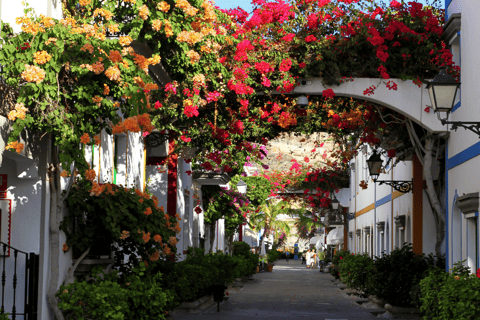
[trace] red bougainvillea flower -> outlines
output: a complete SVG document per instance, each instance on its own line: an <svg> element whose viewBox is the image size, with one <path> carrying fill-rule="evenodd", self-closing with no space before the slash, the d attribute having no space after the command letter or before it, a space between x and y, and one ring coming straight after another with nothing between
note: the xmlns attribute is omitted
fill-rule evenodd
<svg viewBox="0 0 480 320"><path fill-rule="evenodd" d="M343 258L344 257L340 256L340 260L343 260Z"/></svg>
<svg viewBox="0 0 480 320"><path fill-rule="evenodd" d="M192 139L187 137L183 135L180 137L182 141L186 142L190 142L191 140Z"/></svg>
<svg viewBox="0 0 480 320"><path fill-rule="evenodd" d="M395 157L396 153L396 149L391 149L387 151L387 156L391 158Z"/></svg>
<svg viewBox="0 0 480 320"><path fill-rule="evenodd" d="M284 41L289 42L293 40L295 36L295 34L291 33L288 34L281 38Z"/></svg>
<svg viewBox="0 0 480 320"><path fill-rule="evenodd" d="M306 67L306 63L302 62L301 63L300 62L298 66L303 69L304 68Z"/></svg>
<svg viewBox="0 0 480 320"><path fill-rule="evenodd" d="M197 214L200 214L202 211L202 209L198 206L196 206L194 210Z"/></svg>
<svg viewBox="0 0 480 320"><path fill-rule="evenodd" d="M309 43L312 42L316 41L317 39L314 35L310 35L305 38L305 42Z"/></svg>
<svg viewBox="0 0 480 320"><path fill-rule="evenodd" d="M427 113L429 113L431 109L432 108L428 106L423 110Z"/></svg>
<svg viewBox="0 0 480 320"><path fill-rule="evenodd" d="M327 89L322 91L322 96L328 99L331 98L335 97L335 94L333 90L331 89Z"/></svg>
<svg viewBox="0 0 480 320"><path fill-rule="evenodd" d="M476 272L477 279L478 278L480 278L480 268L478 268Z"/></svg>
<svg viewBox="0 0 480 320"><path fill-rule="evenodd" d="M161 108L162 106L162 104L158 101L156 101L154 105L154 108L157 109Z"/></svg>
<svg viewBox="0 0 480 320"><path fill-rule="evenodd" d="M292 61L289 59L283 59L281 63L280 62L279 70L283 72L288 72L290 69L292 65Z"/></svg>
<svg viewBox="0 0 480 320"><path fill-rule="evenodd" d="M184 172L190 176L192 173L192 171L191 170L188 170Z"/></svg>

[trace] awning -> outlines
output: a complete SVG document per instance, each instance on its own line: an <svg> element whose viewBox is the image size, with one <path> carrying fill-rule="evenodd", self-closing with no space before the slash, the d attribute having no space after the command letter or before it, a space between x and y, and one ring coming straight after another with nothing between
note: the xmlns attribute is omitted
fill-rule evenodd
<svg viewBox="0 0 480 320"><path fill-rule="evenodd" d="M344 227L340 227L330 231L327 235L327 244L342 244L344 241Z"/></svg>

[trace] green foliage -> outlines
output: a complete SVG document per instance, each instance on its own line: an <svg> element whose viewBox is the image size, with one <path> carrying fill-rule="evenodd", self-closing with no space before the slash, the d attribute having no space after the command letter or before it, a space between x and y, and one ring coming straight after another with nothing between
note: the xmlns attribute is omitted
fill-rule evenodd
<svg viewBox="0 0 480 320"><path fill-rule="evenodd" d="M259 254L255 254L250 251L250 246L246 243L242 241L238 241L233 243L233 257L240 257L245 259L245 265L244 269L240 271L241 276L249 276L255 273L256 268L259 262Z"/></svg>
<svg viewBox="0 0 480 320"><path fill-rule="evenodd" d="M421 310L424 315L424 319L478 319L480 316L480 279L474 274L470 274L470 268L463 266L464 261L456 263L454 267L450 271L450 273L440 269L436 269L430 270L428 276L421 280L420 285L421 295L420 299L421 303Z"/></svg>
<svg viewBox="0 0 480 320"><path fill-rule="evenodd" d="M234 190L229 190L223 189L217 186L202 186L203 197L205 205L204 218L206 223L213 223L224 216L225 220L225 230L227 238L229 237L239 230L239 226L246 222L245 217L250 208L249 200L242 194Z"/></svg>
<svg viewBox="0 0 480 320"><path fill-rule="evenodd" d="M336 252L336 253L333 257L333 258L332 262L333 266L330 271L333 276L337 279L341 278L340 277L340 265L343 260L345 257L350 255L350 252L347 250L340 250ZM330 249L331 251L331 246Z"/></svg>
<svg viewBox="0 0 480 320"><path fill-rule="evenodd" d="M433 255L425 256L424 254L418 255L412 251L412 245L405 245L401 248L397 248L389 254L375 260L374 266L376 270L372 275L369 286L371 293L384 300L396 306L404 307L405 306L413 306L416 304L414 295L412 293L421 280L427 275L429 269L436 267L444 268L441 257L436 259Z"/></svg>
<svg viewBox="0 0 480 320"><path fill-rule="evenodd" d="M106 319L140 319L144 320L165 319L164 317L167 295L159 284L162 275L158 273L150 277L145 277L145 266L134 268L132 274L125 279L125 283L121 282L116 272L101 275L97 274L92 281L76 281L68 285L62 285L56 295L58 302L58 306L66 318L71 319L97 319L101 320Z"/></svg>
<svg viewBox="0 0 480 320"><path fill-rule="evenodd" d="M7 313L3 313L3 311L4 310L0 309L0 320L10 320L9 316L8 318L9 314Z"/></svg>
<svg viewBox="0 0 480 320"><path fill-rule="evenodd" d="M237 175L231 179L230 184L234 190L241 178L247 185L247 196L250 201L255 208L265 203L271 192L271 185L269 181L265 178L261 176L253 176L241 177Z"/></svg>
<svg viewBox="0 0 480 320"><path fill-rule="evenodd" d="M138 265L139 261L148 261L150 265L156 263L155 255L161 243L154 241L154 236L159 235L166 244L171 237L176 237L176 218L167 215L155 205L154 198L133 188L129 189L112 185L112 193L104 192L99 195L90 195L90 181L79 181L71 190L67 199L68 214L62 222L61 227L67 237L67 246L74 249L74 256L79 256L88 248L102 243L111 244L116 247L117 265L123 273L127 273L132 267ZM169 250L160 252L167 255L168 251L175 252L176 246L168 243ZM123 254L128 255L129 261L125 263ZM145 214L146 208L151 208L151 214ZM126 236L122 236L125 232L129 232Z"/></svg>
<svg viewBox="0 0 480 320"><path fill-rule="evenodd" d="M374 295L380 299L384 300L393 305L402 307L413 306L419 306L418 287L420 280L424 278L431 269L440 269L444 268L444 260L442 256L438 257L431 255L418 255L413 252L411 245L406 245L401 248L397 249L382 257L377 257L375 261L370 258L367 254L359 254L355 255L340 251L334 256L333 263L338 270L343 281L350 287L361 291L364 296Z"/></svg>
<svg viewBox="0 0 480 320"><path fill-rule="evenodd" d="M269 264L271 264L275 262L279 258L280 254L276 249L272 249L267 252L267 259Z"/></svg>
<svg viewBox="0 0 480 320"><path fill-rule="evenodd" d="M23 22L27 31L16 34L11 33L8 25L2 26L2 52L0 53L1 75L8 85L5 90L12 99L5 108L6 112L18 110L16 104L23 104L25 116L12 117L13 129L9 137L9 142L15 142L24 130L52 134L53 140L60 150L59 157L64 169L68 170L73 162L82 174L89 168L80 146L80 137L85 133L91 138L105 129L111 133L111 125L119 123L122 115L128 117L147 112L145 94L141 87L134 81L134 77L138 77L146 83L152 81L147 74L136 66L132 55L123 56L124 61L129 63L128 69L121 64L119 68L120 76L118 81L102 72L119 63L107 58L112 49L121 52L123 48L118 39L104 39L97 33L92 34L85 29L79 28L75 29L67 23L44 17L37 18L25 17ZM96 62L101 65L96 72L90 71L86 66L93 66ZM108 95L104 93L104 84L110 88ZM121 96L129 96L128 102ZM42 52L44 59L38 58ZM86 50L88 45L92 52Z"/></svg>
<svg viewBox="0 0 480 320"><path fill-rule="evenodd" d="M92 282L81 281L75 280L75 282L66 286L62 285L56 295L58 301L58 306L66 318L71 319L116 319L120 320L129 319L124 316L128 313L129 306L128 301L128 289L123 287L116 281L115 276L112 274L106 276L102 280L99 276Z"/></svg>
<svg viewBox="0 0 480 320"><path fill-rule="evenodd" d="M338 254L333 258L338 262L334 264L339 272L339 275L344 283L351 287L363 292L363 296L366 297L371 294L369 291L369 277L375 272L373 260L366 254L360 254L354 255L349 253L342 255L342 260L338 259Z"/></svg>

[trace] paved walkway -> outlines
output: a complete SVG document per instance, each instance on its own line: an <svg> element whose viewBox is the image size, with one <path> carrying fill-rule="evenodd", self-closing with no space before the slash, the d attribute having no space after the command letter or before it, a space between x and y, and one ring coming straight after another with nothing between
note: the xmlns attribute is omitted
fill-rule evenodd
<svg viewBox="0 0 480 320"><path fill-rule="evenodd" d="M350 297L341 290L331 281L335 279L329 274L320 273L318 269L310 269L301 264L301 260L292 260L288 262L282 260L276 262L272 272L263 272L253 275L254 280L239 284L244 286L228 290L230 299L220 304L220 312L216 312L216 304L202 313L178 314L169 319L179 320L196 319L221 319L226 320L249 319L313 319L330 320L379 319L362 308Z"/></svg>

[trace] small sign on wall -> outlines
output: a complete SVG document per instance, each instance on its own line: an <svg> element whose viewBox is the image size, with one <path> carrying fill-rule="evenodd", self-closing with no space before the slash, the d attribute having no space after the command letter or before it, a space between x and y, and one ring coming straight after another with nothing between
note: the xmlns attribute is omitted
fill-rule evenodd
<svg viewBox="0 0 480 320"><path fill-rule="evenodd" d="M0 174L0 200L1 198L5 199L6 198L7 186L8 188L7 181L7 174Z"/></svg>
<svg viewBox="0 0 480 320"><path fill-rule="evenodd" d="M10 246L11 232L11 199L0 199L0 241ZM4 246L0 246L0 256L4 256ZM5 255L10 257L10 249L8 246Z"/></svg>

